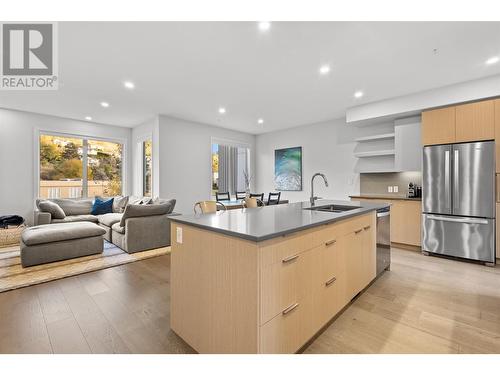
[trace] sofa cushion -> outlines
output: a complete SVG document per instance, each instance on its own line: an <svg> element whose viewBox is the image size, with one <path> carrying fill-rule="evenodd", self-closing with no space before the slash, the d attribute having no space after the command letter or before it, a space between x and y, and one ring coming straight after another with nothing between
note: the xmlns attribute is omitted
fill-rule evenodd
<svg viewBox="0 0 500 375"><path fill-rule="evenodd" d="M116 223L112 225L112 230L121 234L125 234L125 227L120 226L120 223Z"/></svg>
<svg viewBox="0 0 500 375"><path fill-rule="evenodd" d="M112 198L104 200L100 198L96 197L94 202L93 205L91 213L93 215L100 215L110 213L114 212L113 211L113 202L114 198Z"/></svg>
<svg viewBox="0 0 500 375"><path fill-rule="evenodd" d="M52 219L51 222L53 224L62 223L83 222L90 222L95 223L99 222L97 216L92 215L88 214L90 215L77 215L67 216L63 219Z"/></svg>
<svg viewBox="0 0 500 375"><path fill-rule="evenodd" d="M84 199L48 199L48 201L51 201L59 205L67 216L74 215L87 215L91 213L93 203L93 199L86 198ZM39 202L40 204L43 200L38 199L36 203L39 208Z"/></svg>
<svg viewBox="0 0 500 375"><path fill-rule="evenodd" d="M169 205L170 208L169 209L167 212L167 214L171 214L173 211L175 207L176 203L176 199L162 199L157 197L157 198L154 199L151 204L165 204Z"/></svg>
<svg viewBox="0 0 500 375"><path fill-rule="evenodd" d="M165 215L171 208L169 204L155 204L147 205L129 204L126 208L120 222L120 226L124 227L126 219L134 217L139 217L159 215Z"/></svg>
<svg viewBox="0 0 500 375"><path fill-rule="evenodd" d="M129 197L127 196L116 196L115 198L114 196L113 207L113 213L123 213L127 204L129 200Z"/></svg>
<svg viewBox="0 0 500 375"><path fill-rule="evenodd" d="M87 222L82 222L80 223L67 223L43 225L28 228L23 231L21 236L23 244L30 246L42 244L90 237L101 236L107 232L104 229L95 224Z"/></svg>
<svg viewBox="0 0 500 375"><path fill-rule="evenodd" d="M122 213L107 213L109 214L99 215L97 216L99 223L110 227L114 226L112 225L120 222L123 215Z"/></svg>
<svg viewBox="0 0 500 375"><path fill-rule="evenodd" d="M52 218L57 219L63 219L67 216L66 215L62 208L56 203L47 200L43 200L38 203L38 207L40 211L50 213Z"/></svg>

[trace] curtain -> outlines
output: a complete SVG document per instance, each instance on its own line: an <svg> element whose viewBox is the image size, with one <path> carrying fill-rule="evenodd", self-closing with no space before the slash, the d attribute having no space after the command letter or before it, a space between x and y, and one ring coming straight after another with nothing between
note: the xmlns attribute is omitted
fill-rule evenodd
<svg viewBox="0 0 500 375"><path fill-rule="evenodd" d="M219 144L218 149L219 167L218 174L218 188L219 192L228 192L233 194L237 191L238 185L238 148L230 146L224 145Z"/></svg>

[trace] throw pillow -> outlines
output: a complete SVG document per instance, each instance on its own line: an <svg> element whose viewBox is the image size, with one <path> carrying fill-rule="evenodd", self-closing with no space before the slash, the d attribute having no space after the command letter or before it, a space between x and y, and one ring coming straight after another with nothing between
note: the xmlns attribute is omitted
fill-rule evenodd
<svg viewBox="0 0 500 375"><path fill-rule="evenodd" d="M115 198L114 196L113 208L113 212L116 213L123 213L126 206L128 202L129 198L128 196L116 196Z"/></svg>
<svg viewBox="0 0 500 375"><path fill-rule="evenodd" d="M110 213L114 212L113 211L113 204L114 198L113 198L107 200L103 200L99 198L96 197L96 198L93 205L91 213L93 215L100 215Z"/></svg>
<svg viewBox="0 0 500 375"><path fill-rule="evenodd" d="M52 219L63 219L67 216L66 215L61 207L57 204L51 201L45 200L38 202L38 205L39 209L43 212L47 212L51 214Z"/></svg>

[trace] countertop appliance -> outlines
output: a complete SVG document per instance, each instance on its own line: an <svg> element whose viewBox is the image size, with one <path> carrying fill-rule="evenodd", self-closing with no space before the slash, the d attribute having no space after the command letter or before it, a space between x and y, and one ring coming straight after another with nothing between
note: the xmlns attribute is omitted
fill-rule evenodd
<svg viewBox="0 0 500 375"><path fill-rule="evenodd" d="M391 257L390 246L391 246L390 229L390 207L385 208L379 209L376 213L377 217L376 226L377 231L376 246L376 270L377 276L385 270L390 270Z"/></svg>
<svg viewBox="0 0 500 375"><path fill-rule="evenodd" d="M495 263L495 147L493 141L478 142L424 147L423 156L423 197L422 201L423 215L422 251L426 252L482 261L490 265Z"/></svg>

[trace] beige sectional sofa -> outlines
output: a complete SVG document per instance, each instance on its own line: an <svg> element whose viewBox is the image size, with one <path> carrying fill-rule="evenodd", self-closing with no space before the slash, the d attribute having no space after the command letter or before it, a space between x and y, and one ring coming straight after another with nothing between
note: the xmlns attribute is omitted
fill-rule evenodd
<svg viewBox="0 0 500 375"><path fill-rule="evenodd" d="M130 253L156 248L170 246L170 223L169 216L176 215L173 211L176 203L175 199L166 200L132 196L128 197L114 197L113 212L100 215L91 215L94 199L37 199L34 217L34 226L50 224L88 222L95 223L105 230L103 238Z"/></svg>

